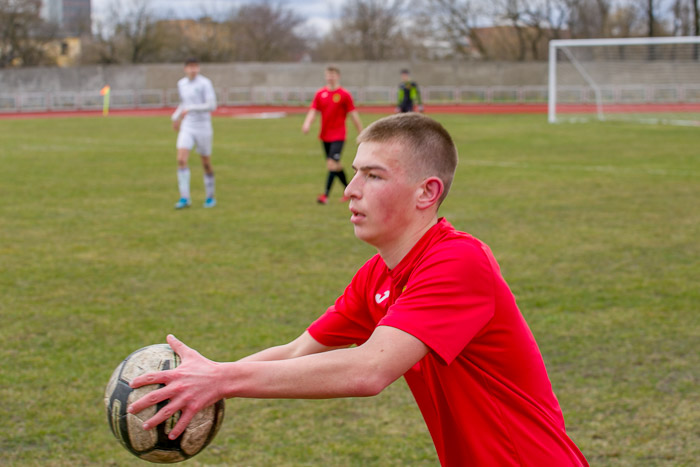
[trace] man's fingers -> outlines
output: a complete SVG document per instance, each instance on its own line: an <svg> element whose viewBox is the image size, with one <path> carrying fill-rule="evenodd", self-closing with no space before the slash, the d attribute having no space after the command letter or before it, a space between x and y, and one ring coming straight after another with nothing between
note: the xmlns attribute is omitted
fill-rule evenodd
<svg viewBox="0 0 700 467"><path fill-rule="evenodd" d="M159 425L167 420L180 410L182 411L178 421L168 435L169 439L175 439L183 433L196 413L198 411L190 409L182 408L176 401L171 401L161 409L152 417L143 424L143 430L149 430Z"/></svg>
<svg viewBox="0 0 700 467"><path fill-rule="evenodd" d="M177 412L179 408L176 404L171 401L157 412L157 413L143 424L143 430L149 430L155 427L168 419Z"/></svg>
<svg viewBox="0 0 700 467"><path fill-rule="evenodd" d="M144 409L163 401L169 399L173 396L173 391L167 386L150 392L131 404L128 408L128 413L139 413ZM135 387L138 378L131 382L132 387ZM138 386L152 384L150 383L145 383ZM144 375L141 377L147 377L150 375Z"/></svg>
<svg viewBox="0 0 700 467"><path fill-rule="evenodd" d="M178 369L175 369L148 373L134 378L130 384L132 388L155 384L161 384L166 386L150 392L131 404L128 408L129 413L136 414L149 407L167 400L167 404L142 425L145 430L151 429L167 420L177 412L181 411L180 417L169 435L171 439L177 438L186 428L196 413L196 409L182 398L178 398L178 390L172 386L180 386L172 381L177 379ZM172 335L167 335L167 341L173 351L181 357L183 364L188 360L194 358L193 362L196 362L196 357L200 354L187 346Z"/></svg>
<svg viewBox="0 0 700 467"><path fill-rule="evenodd" d="M179 340L173 335L169 334L166 338L167 342L170 346L175 352L177 354L183 359L189 351L190 353L191 349Z"/></svg>
<svg viewBox="0 0 700 467"><path fill-rule="evenodd" d="M157 384L166 384L170 382L172 378L171 377L172 370L165 370L163 371L151 372L138 376L131 381L130 386L133 389L146 385Z"/></svg>
<svg viewBox="0 0 700 467"><path fill-rule="evenodd" d="M194 410L184 410L175 426L172 430L168 436L171 440L176 438L182 434L185 430L194 416L198 412Z"/></svg>

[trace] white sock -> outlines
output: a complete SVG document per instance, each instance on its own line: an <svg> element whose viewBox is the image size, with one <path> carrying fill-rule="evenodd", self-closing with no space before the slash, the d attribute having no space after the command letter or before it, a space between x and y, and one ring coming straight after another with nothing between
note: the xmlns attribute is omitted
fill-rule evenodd
<svg viewBox="0 0 700 467"><path fill-rule="evenodd" d="M186 168L182 169L181 168L177 170L178 189L179 187L180 197L183 198L190 199L190 169Z"/></svg>
<svg viewBox="0 0 700 467"><path fill-rule="evenodd" d="M204 181L206 196L207 199L212 198L214 198L215 190L215 181L214 174L208 175L209 174L204 174Z"/></svg>

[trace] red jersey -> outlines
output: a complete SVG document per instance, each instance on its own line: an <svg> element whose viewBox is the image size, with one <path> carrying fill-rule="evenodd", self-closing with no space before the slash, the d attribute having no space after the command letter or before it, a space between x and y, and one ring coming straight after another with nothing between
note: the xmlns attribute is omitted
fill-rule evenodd
<svg viewBox="0 0 700 467"><path fill-rule="evenodd" d="M328 346L334 346L365 343L377 326L384 325L400 329L418 338L430 348L429 353L404 375L425 419L443 466L485 465L574 466L588 465L585 458L566 433L563 416L551 386L540 351L488 246L468 234L456 231L446 220L440 219L393 270L389 270L379 255L374 256L357 273L343 294L308 330L317 341Z"/></svg>
<svg viewBox="0 0 700 467"><path fill-rule="evenodd" d="M331 91L326 86L318 90L312 102L311 107L321 113L321 121L319 138L324 142L343 141L346 139L346 125L345 125L347 114L355 109L351 94L341 87Z"/></svg>

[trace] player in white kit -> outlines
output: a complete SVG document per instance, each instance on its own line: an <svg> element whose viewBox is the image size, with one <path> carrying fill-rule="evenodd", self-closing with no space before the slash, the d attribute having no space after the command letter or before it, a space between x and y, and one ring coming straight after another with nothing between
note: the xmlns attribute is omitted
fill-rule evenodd
<svg viewBox="0 0 700 467"><path fill-rule="evenodd" d="M190 58L185 61L185 76L177 82L180 99L180 103L171 117L174 129L178 132L177 145L177 160L178 170L177 175L180 198L175 205L175 210L191 206L190 185L190 170L188 166L188 160L190 152L195 146L201 158L204 171L204 182L206 194L204 208L210 208L216 206L214 173L211 162L213 131L211 121L211 112L217 108L215 91L210 80L199 74L200 68L198 60L194 58Z"/></svg>

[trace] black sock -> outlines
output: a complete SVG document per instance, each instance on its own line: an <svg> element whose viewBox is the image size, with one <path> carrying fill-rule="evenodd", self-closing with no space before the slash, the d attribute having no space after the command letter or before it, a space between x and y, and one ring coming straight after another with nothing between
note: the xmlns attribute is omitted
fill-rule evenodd
<svg viewBox="0 0 700 467"><path fill-rule="evenodd" d="M336 172L336 175L343 184L346 188L348 184L346 177L345 171L343 170L339 170L341 171Z"/></svg>
<svg viewBox="0 0 700 467"><path fill-rule="evenodd" d="M326 196L328 196L333 182L334 177L336 176L336 172L330 171L329 170L326 184L326 188L325 192Z"/></svg>

